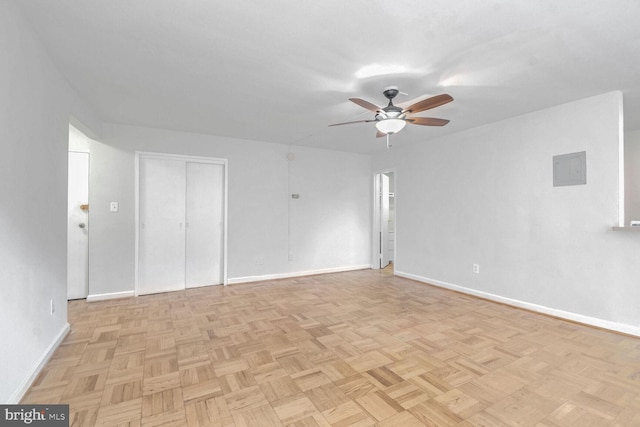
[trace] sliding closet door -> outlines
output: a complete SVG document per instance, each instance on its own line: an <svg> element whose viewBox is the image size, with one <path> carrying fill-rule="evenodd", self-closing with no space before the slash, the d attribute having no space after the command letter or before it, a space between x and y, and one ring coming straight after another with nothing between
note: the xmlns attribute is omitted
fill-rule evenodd
<svg viewBox="0 0 640 427"><path fill-rule="evenodd" d="M195 287L222 283L222 271L223 235L223 211L224 167L220 164L191 162L186 162L186 221L187 225L186 248L186 287Z"/></svg>
<svg viewBox="0 0 640 427"><path fill-rule="evenodd" d="M141 158L139 164L139 215L138 294L146 294L184 289L185 281L185 162L181 160Z"/></svg>

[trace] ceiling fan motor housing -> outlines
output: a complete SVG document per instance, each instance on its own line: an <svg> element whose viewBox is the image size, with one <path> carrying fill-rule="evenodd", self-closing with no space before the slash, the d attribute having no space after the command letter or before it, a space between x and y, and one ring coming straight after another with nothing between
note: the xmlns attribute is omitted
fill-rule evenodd
<svg viewBox="0 0 640 427"><path fill-rule="evenodd" d="M394 98L398 95L399 91L397 87L392 87L394 86L386 88L383 92L383 95L388 99L391 101Z"/></svg>
<svg viewBox="0 0 640 427"><path fill-rule="evenodd" d="M394 98L398 95L399 91L397 87L391 86L386 88L383 92L384 96L389 100L389 104L385 107L381 109L384 113L382 118L398 118L402 112L401 108L393 105L392 100Z"/></svg>

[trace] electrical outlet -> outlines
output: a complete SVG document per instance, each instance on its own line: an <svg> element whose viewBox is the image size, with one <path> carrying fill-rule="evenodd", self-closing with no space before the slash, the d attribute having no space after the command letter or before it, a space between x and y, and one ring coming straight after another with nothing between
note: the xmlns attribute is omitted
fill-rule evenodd
<svg viewBox="0 0 640 427"><path fill-rule="evenodd" d="M264 258L262 257L257 257L256 260L256 265L263 265L264 263Z"/></svg>
<svg viewBox="0 0 640 427"><path fill-rule="evenodd" d="M288 256L288 260L291 261L295 260L294 259L294 255L291 251Z"/></svg>
<svg viewBox="0 0 640 427"><path fill-rule="evenodd" d="M480 268L479 264L473 264L473 273L478 274L480 274Z"/></svg>
<svg viewBox="0 0 640 427"><path fill-rule="evenodd" d="M50 314L53 315L55 311L55 304L53 299L51 299L50 302Z"/></svg>

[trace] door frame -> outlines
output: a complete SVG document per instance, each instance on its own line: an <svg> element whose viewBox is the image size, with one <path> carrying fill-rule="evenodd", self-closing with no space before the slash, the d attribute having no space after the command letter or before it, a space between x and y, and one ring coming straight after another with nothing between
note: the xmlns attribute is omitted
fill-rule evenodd
<svg viewBox="0 0 640 427"><path fill-rule="evenodd" d="M393 173L393 186L390 185L389 192L394 194L394 208L395 220L394 224L395 230L394 248L393 249L394 257L393 264L396 265L398 257L397 250L397 216L398 208L396 188L397 178L397 173L395 168L388 168L375 171L372 177L372 194L373 198L372 209L371 253L371 269L380 269L380 256L379 247L381 227L380 206L378 191L379 191L377 175L389 173Z"/></svg>
<svg viewBox="0 0 640 427"><path fill-rule="evenodd" d="M140 229L139 217L140 185L140 159L156 159L188 161L221 165L223 168L223 202L222 213L223 217L222 244L222 283L224 287L228 284L227 269L227 244L228 240L227 236L228 222L228 160L223 158L164 153L140 151L135 151L135 170L134 174L135 182L135 250L134 295L138 297L139 257Z"/></svg>

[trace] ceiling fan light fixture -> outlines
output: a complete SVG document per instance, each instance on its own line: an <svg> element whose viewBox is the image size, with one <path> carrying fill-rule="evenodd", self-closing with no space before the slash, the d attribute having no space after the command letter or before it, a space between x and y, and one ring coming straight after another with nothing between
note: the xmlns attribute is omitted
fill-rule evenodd
<svg viewBox="0 0 640 427"><path fill-rule="evenodd" d="M375 125L378 130L383 133L388 134L393 134L397 133L403 129L406 124L405 120L394 118L390 118L378 121Z"/></svg>

